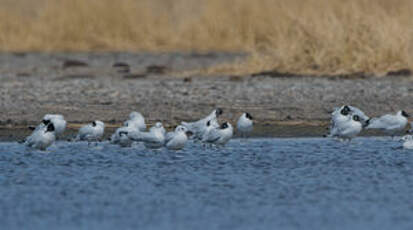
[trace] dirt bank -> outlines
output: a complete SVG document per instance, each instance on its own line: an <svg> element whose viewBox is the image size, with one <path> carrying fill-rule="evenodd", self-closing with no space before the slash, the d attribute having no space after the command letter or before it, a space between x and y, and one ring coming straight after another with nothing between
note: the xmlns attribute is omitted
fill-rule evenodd
<svg viewBox="0 0 413 230"><path fill-rule="evenodd" d="M45 113L62 113L74 129L80 124L97 118L115 126L121 123L127 116L129 112L134 110L142 112L150 122L161 121L169 126L174 125L183 120L192 120L207 114L215 107L221 107L225 111L223 119L234 121L243 111L248 111L253 115L260 127L270 127L259 133L263 135L270 130L276 130L275 126L296 127L318 127L313 134L319 134L326 126L331 111L336 105L349 104L360 107L369 115L374 116L403 109L412 114L413 82L411 77L359 78L329 78L282 76L271 77L263 75L245 76L205 76L195 75L182 77L181 71L205 69L215 64L232 61L243 56L239 54L221 54L217 53L199 54L147 54L113 53L44 54L30 53L19 53L17 54L0 54L0 126L8 130L37 123ZM279 134L291 133L290 129L280 129Z"/></svg>

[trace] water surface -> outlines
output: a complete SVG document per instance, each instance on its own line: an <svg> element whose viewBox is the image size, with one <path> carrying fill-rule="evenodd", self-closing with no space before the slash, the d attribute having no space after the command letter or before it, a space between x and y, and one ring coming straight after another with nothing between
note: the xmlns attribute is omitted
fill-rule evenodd
<svg viewBox="0 0 413 230"><path fill-rule="evenodd" d="M205 229L393 229L411 229L413 225L413 152L397 148L401 144L388 138L370 138L356 138L350 145L327 139L311 138L279 139L251 139L246 142L235 138L223 149L206 149L192 143L182 152L149 151L138 145L133 148L122 148L105 143L90 147L85 143L58 142L46 152L30 150L16 143L0 142L0 222L3 229Z"/></svg>

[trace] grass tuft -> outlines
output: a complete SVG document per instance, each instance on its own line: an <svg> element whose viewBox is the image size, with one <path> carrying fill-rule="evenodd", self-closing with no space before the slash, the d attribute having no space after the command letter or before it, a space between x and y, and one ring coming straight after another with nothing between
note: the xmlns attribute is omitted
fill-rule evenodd
<svg viewBox="0 0 413 230"><path fill-rule="evenodd" d="M241 63L215 67L211 72L250 73L273 69L283 72L322 74L339 74L357 72L383 73L393 70L412 67L413 1L409 0L264 0L141 0L18 0L0 0L0 51L151 51L156 52L179 51L243 51L252 54Z"/></svg>

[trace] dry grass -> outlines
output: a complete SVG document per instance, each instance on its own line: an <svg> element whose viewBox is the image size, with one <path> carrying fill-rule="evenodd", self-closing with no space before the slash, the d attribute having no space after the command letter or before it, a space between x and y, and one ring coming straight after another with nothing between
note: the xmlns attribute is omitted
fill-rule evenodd
<svg viewBox="0 0 413 230"><path fill-rule="evenodd" d="M251 53L250 58L242 63L217 67L211 71L225 72L248 73L274 68L280 71L307 73L345 73L361 71L379 73L394 69L412 67L413 0L273 0L125 0L0 0L0 51L94 51L98 50L157 51L245 51Z"/></svg>

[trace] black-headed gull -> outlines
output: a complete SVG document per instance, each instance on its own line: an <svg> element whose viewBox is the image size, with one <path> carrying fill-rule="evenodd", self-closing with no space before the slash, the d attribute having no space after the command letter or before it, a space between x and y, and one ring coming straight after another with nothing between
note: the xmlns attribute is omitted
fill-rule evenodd
<svg viewBox="0 0 413 230"><path fill-rule="evenodd" d="M387 114L377 118L371 118L371 119L367 121L367 129L377 129L381 130L387 134L393 136L399 132L403 131L408 123L408 119L409 115L404 111L402 110L400 111L399 111L395 114Z"/></svg>
<svg viewBox="0 0 413 230"><path fill-rule="evenodd" d="M344 121L344 120L334 126L330 133L329 137L334 137L345 140L349 140L349 141L360 133L362 129L362 125L360 117L357 115L350 115L352 116L347 116L347 120Z"/></svg>
<svg viewBox="0 0 413 230"><path fill-rule="evenodd" d="M67 123L63 115L57 114L48 114L44 116L43 120L49 120L54 124L55 132L56 136L58 136L62 135L66 128Z"/></svg>
<svg viewBox="0 0 413 230"><path fill-rule="evenodd" d="M243 113L240 117L237 122L237 131L240 132L242 138L243 137L248 137L248 135L252 132L253 128L253 117L248 113Z"/></svg>
<svg viewBox="0 0 413 230"><path fill-rule="evenodd" d="M214 124L218 124L217 119L219 116L223 114L223 110L219 108L218 108L214 110L206 117L194 122L181 122L181 125L185 127L194 134L193 137L200 140L203 136L206 130L208 121L212 122Z"/></svg>
<svg viewBox="0 0 413 230"><path fill-rule="evenodd" d="M38 129L34 130L32 134L28 137L26 139L24 143L26 146L34 148L41 150L45 150L51 145L52 145L56 138L55 133L55 128L53 123L49 123L48 125Z"/></svg>
<svg viewBox="0 0 413 230"><path fill-rule="evenodd" d="M365 126L367 121L368 121L369 117L365 115L365 113L356 107L347 105L345 105L341 107L334 110L331 117L331 122L330 129L332 129L335 127L334 126L338 125L342 122L346 122L348 120L347 116L352 115L358 115L363 126Z"/></svg>
<svg viewBox="0 0 413 230"><path fill-rule="evenodd" d="M138 131L140 130L135 127L125 126L126 127L121 127L117 129L116 130L112 135L110 139L110 143L118 145L122 147L131 147L133 143L133 141L132 140L128 138L127 133L129 132Z"/></svg>
<svg viewBox="0 0 413 230"><path fill-rule="evenodd" d="M211 129L206 133L204 135L201 142L205 143L219 145L224 145L232 138L233 134L233 129L232 125L228 122L224 122L220 127Z"/></svg>
<svg viewBox="0 0 413 230"><path fill-rule="evenodd" d="M96 120L89 124L82 126L79 130L77 135L75 139L77 141L99 141L102 137L104 133L105 124L101 121Z"/></svg>
<svg viewBox="0 0 413 230"><path fill-rule="evenodd" d="M50 123L53 123L54 125L55 130L54 132L56 136L58 136L62 135L66 128L67 123L63 115L57 114L46 114L43 118L41 123L33 130L36 130L41 129L46 126Z"/></svg>

